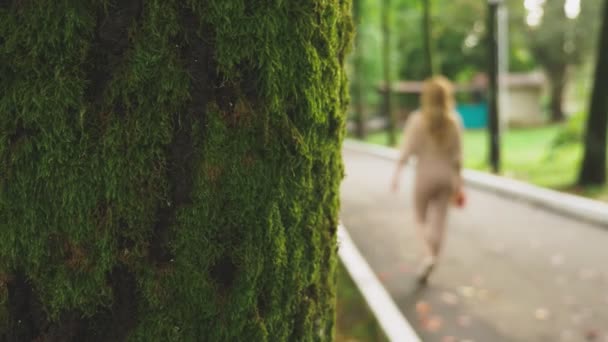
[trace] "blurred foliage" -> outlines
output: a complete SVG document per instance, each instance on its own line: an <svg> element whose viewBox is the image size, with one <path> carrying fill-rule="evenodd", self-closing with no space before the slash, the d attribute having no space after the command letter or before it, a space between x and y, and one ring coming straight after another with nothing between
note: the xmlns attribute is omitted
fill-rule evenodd
<svg viewBox="0 0 608 342"><path fill-rule="evenodd" d="M548 71L563 64L572 65L578 65L584 62L596 46L597 36L600 20L600 1L581 1L581 10L579 16L574 19L567 19L564 9L564 1L546 1L543 7L544 14L538 26L521 25L525 30L526 42L537 63ZM514 7L515 19L522 24L526 23L525 11Z"/></svg>
<svg viewBox="0 0 608 342"><path fill-rule="evenodd" d="M595 37L599 20L598 1L583 1L579 18L574 20L567 19L563 13L563 0L546 1L547 12L541 25L532 30L526 23L526 11L523 0L505 0L509 15L509 71L514 72L528 72L542 67L551 62L544 59L545 54L539 51L548 51L549 58L567 59L568 65L579 65L589 62L590 51L594 48ZM485 71L486 65L486 18L487 8L486 1L474 0L432 0L432 32L434 52L438 71L456 82L468 83L475 74ZM392 45L390 60L393 66L392 80L422 80L425 75L424 43L422 30L423 4L422 0L392 0L391 4L392 39ZM351 63L354 58L361 58L361 67L357 72L362 86L363 100L367 109L375 113L379 107L379 98L376 88L382 79L381 43L382 37L380 9L379 2L370 0L359 0L362 9L360 23L357 28L360 47L350 57ZM568 54L562 52L565 46L560 37L568 37ZM415 101L415 95L413 99L400 99L402 103ZM350 73L354 72L351 64Z"/></svg>
<svg viewBox="0 0 608 342"><path fill-rule="evenodd" d="M340 262L336 271L337 279L337 295L336 316L337 314L336 327L335 342L343 342L372 341L383 342L387 340L380 326L357 287L349 275L344 265Z"/></svg>
<svg viewBox="0 0 608 342"><path fill-rule="evenodd" d="M585 110L572 116L564 125L560 126L560 128L552 143L552 151L559 149L559 148L573 144L578 144L582 143L584 135L585 124L588 116Z"/></svg>

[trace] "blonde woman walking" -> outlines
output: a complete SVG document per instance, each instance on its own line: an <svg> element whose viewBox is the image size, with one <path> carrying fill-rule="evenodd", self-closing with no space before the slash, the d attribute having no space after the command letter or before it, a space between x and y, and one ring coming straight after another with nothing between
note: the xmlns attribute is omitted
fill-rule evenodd
<svg viewBox="0 0 608 342"><path fill-rule="evenodd" d="M462 192L461 167L462 159L461 126L459 118L454 109L453 87L445 77L435 77L424 82L421 98L421 110L411 114L405 125L404 132L404 143L402 147L392 185L393 191L397 191L399 187L400 175L403 167L412 157L416 157L416 172L414 198L416 229L425 250L425 256L418 278L421 283L425 284L437 261L445 232L446 220L450 204L456 202L461 206L464 199Z"/></svg>

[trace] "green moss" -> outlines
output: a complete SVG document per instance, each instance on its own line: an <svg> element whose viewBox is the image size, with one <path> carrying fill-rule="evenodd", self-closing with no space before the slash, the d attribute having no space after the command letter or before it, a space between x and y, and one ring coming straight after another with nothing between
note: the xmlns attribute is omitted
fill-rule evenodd
<svg viewBox="0 0 608 342"><path fill-rule="evenodd" d="M5 336L16 313L6 305L10 286L30 286L49 325L33 322L33 337L49 334L53 326L66 326L66 317L77 316L82 335L146 341L229 340L327 340L332 338L338 188L343 171L340 154L348 89L342 63L351 35L350 1L255 1L247 0L185 1L70 1L39 0L27 2L15 1L0 9L0 125L0 283L0 317L8 317L8 325L0 325L0 337ZM25 285L7 279L22 273L28 280Z"/></svg>

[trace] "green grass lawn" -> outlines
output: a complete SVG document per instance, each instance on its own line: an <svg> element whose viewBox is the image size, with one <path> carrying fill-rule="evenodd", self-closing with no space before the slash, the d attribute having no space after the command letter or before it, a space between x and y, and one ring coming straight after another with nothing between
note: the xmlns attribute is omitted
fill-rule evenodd
<svg viewBox="0 0 608 342"><path fill-rule="evenodd" d="M556 150L551 148L552 142L560 129L560 125L554 125L538 128L510 129L503 133L501 141L502 163L502 175L529 182L538 185L562 190L570 187L575 182L582 153L582 147L578 144L567 145ZM465 166L470 169L483 170L488 170L488 136L486 130L470 130L465 132L463 139ZM385 132L370 134L365 141L372 143L386 145L388 140ZM400 134L399 143L403 139ZM594 193L587 194L596 197Z"/></svg>
<svg viewBox="0 0 608 342"><path fill-rule="evenodd" d="M375 318L369 309L364 299L344 267L340 262L337 273L337 317L336 342L382 342L387 341L382 331Z"/></svg>

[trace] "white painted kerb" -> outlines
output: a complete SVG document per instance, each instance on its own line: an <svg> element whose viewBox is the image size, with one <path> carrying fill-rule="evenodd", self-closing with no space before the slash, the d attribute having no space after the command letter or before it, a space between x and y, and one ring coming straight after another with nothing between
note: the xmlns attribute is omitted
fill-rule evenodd
<svg viewBox="0 0 608 342"><path fill-rule="evenodd" d="M473 187L529 203L568 217L588 222L608 229L608 204L592 200L531 185L527 183L472 170L464 170L463 177L466 183ZM344 144L345 149L369 154L393 161L398 159L400 153L395 149L348 140Z"/></svg>
<svg viewBox="0 0 608 342"><path fill-rule="evenodd" d="M382 285L358 250L344 227L341 224L338 228L339 254L342 262L370 308L388 339L394 342L419 342L421 341L409 323L404 317L401 312Z"/></svg>

